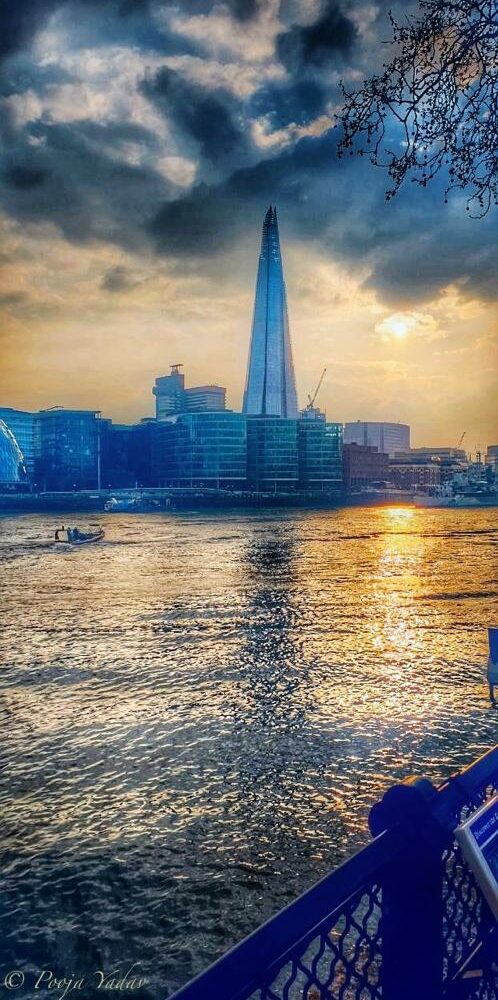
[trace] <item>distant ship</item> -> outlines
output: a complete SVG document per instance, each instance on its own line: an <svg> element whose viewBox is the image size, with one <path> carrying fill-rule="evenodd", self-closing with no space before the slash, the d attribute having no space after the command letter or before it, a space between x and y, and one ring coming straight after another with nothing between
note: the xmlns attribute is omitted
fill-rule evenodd
<svg viewBox="0 0 498 1000"><path fill-rule="evenodd" d="M414 493L413 500L416 507L450 508L461 508L490 507L498 505L498 492L495 486L489 484L488 480L476 480L458 488L450 483L443 487L437 487L427 493Z"/></svg>
<svg viewBox="0 0 498 1000"><path fill-rule="evenodd" d="M145 497L135 495L119 497L112 496L104 503L104 510L107 512L114 512L114 513L131 511L136 512L155 510L165 506L169 506L169 499L167 499L161 504L159 500L149 497Z"/></svg>
<svg viewBox="0 0 498 1000"><path fill-rule="evenodd" d="M429 492L427 493L415 493L413 496L413 501L416 507L432 508L453 507L455 506L455 499L453 495L446 495L442 493Z"/></svg>

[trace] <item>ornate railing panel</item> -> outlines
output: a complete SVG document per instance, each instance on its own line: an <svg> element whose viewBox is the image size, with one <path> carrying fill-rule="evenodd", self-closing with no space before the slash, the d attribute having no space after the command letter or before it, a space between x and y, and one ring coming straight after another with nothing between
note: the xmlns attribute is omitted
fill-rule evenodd
<svg viewBox="0 0 498 1000"><path fill-rule="evenodd" d="M454 830L462 818L472 812L498 788L498 746L438 790L427 781L411 781L392 787L370 813L370 825L376 839L269 921L174 996L176 1000L444 1000L498 1000L498 947L495 921L454 839Z"/></svg>

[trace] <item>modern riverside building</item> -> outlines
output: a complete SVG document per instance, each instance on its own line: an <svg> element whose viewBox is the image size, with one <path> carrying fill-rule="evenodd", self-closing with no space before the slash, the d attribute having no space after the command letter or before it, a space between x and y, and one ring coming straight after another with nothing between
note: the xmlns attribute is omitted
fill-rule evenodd
<svg viewBox="0 0 498 1000"><path fill-rule="evenodd" d="M393 458L396 451L407 451L410 447L410 427L401 423L383 422L367 422L359 421L346 423L344 430L344 444L355 444L373 447Z"/></svg>
<svg viewBox="0 0 498 1000"><path fill-rule="evenodd" d="M136 485L140 487L157 487L157 471L154 464L155 454L155 433L157 425L155 419L146 417L137 424L133 425L132 429L130 462Z"/></svg>
<svg viewBox="0 0 498 1000"><path fill-rule="evenodd" d="M96 489L99 481L99 439L97 415L99 411L91 410L73 410L55 407L50 409L42 410L36 415L35 426L35 483L42 491L69 491L77 489Z"/></svg>
<svg viewBox="0 0 498 1000"><path fill-rule="evenodd" d="M34 465L34 431L35 413L6 407L0 408L0 420L4 422L14 437L22 454L29 481L33 481Z"/></svg>
<svg viewBox="0 0 498 1000"><path fill-rule="evenodd" d="M181 488L244 489L246 481L247 442L246 437L246 419L242 414L225 410L220 412L210 411L195 413L183 413L158 422L154 429L154 476L159 486Z"/></svg>
<svg viewBox="0 0 498 1000"><path fill-rule="evenodd" d="M0 490L20 489L27 481L27 474L22 454L18 444L14 436L9 428L2 419L0 422Z"/></svg>
<svg viewBox="0 0 498 1000"><path fill-rule="evenodd" d="M132 461L134 425L114 424L111 419L104 418L99 421L100 445L101 481L101 487L124 488L136 486L136 476Z"/></svg>
<svg viewBox="0 0 498 1000"><path fill-rule="evenodd" d="M216 385L207 385L185 388L185 376L180 370L183 366L179 364L171 365L171 371L169 375L158 377L152 390L156 400L156 420L162 420L173 415L186 412L224 411L226 404L226 388Z"/></svg>
<svg viewBox="0 0 498 1000"><path fill-rule="evenodd" d="M297 397L289 331L286 292L280 247L276 209L270 205L264 220L256 286L251 339L243 404L243 412L249 416L289 418L296 419L298 415Z"/></svg>
<svg viewBox="0 0 498 1000"><path fill-rule="evenodd" d="M170 374L156 378L154 386L152 390L153 394L156 398L156 419L160 420L176 413L181 412L182 408L184 393L184 374L180 371L181 365L172 365Z"/></svg>
<svg viewBox="0 0 498 1000"><path fill-rule="evenodd" d="M157 485L153 460L153 439L156 423L153 418L144 418L136 425L115 424L109 419L99 419L101 484L102 488L124 489L134 487L153 487Z"/></svg>
<svg viewBox="0 0 498 1000"><path fill-rule="evenodd" d="M258 492L287 492L297 489L299 482L298 441L298 419L283 419L277 416L271 417L247 416L247 483L250 490Z"/></svg>
<svg viewBox="0 0 498 1000"><path fill-rule="evenodd" d="M334 493L341 493L343 488L342 457L342 444L343 428L341 423L330 423L326 421L325 415L314 409L303 412L298 424L299 487L304 490Z"/></svg>
<svg viewBox="0 0 498 1000"><path fill-rule="evenodd" d="M184 396L184 406L185 412L223 411L226 407L226 388L216 385L206 385L202 386L186 388Z"/></svg>

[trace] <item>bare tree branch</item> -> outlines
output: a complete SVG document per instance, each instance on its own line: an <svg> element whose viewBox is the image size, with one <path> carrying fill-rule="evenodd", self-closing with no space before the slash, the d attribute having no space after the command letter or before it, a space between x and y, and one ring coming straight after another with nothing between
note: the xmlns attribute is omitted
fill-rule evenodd
<svg viewBox="0 0 498 1000"><path fill-rule="evenodd" d="M368 154L371 162L387 168L393 185L385 194L388 201L396 194L406 177L424 187L445 166L449 177L444 200L453 188L462 189L468 193L467 210L477 217L485 216L492 204L498 204L498 5L497 0L420 0L420 15L400 24L390 14L395 52L391 62L384 64L382 73L364 81L361 89L349 93L343 86L344 106L337 119L344 129L337 154ZM391 117L397 125L389 128Z"/></svg>

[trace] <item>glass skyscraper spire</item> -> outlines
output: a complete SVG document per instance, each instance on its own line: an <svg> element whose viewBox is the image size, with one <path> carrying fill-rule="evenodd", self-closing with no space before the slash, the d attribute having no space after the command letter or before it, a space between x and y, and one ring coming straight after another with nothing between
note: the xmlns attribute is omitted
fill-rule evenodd
<svg viewBox="0 0 498 1000"><path fill-rule="evenodd" d="M276 209L270 205L264 219L261 249L258 269L251 340L243 407L243 412L249 415L296 418L298 414L297 397L289 331L286 293L281 256Z"/></svg>

